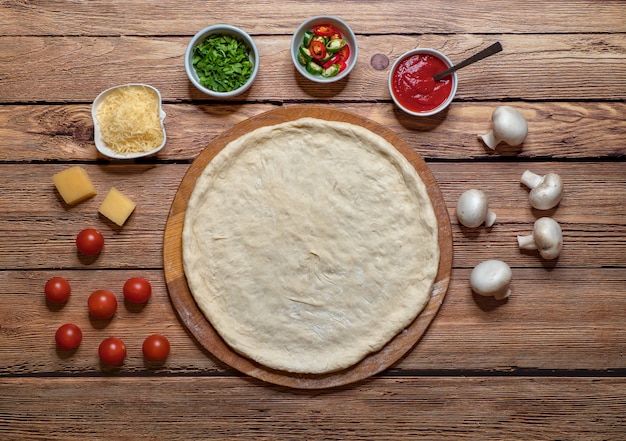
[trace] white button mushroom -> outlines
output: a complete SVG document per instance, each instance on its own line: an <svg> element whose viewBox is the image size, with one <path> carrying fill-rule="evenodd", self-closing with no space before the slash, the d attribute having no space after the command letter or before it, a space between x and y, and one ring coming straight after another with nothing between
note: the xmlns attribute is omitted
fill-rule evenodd
<svg viewBox="0 0 626 441"><path fill-rule="evenodd" d="M525 236L517 236L518 244L520 249L529 250L539 250L540 255L545 259L555 259L559 255L563 245L562 232L560 225L550 217L542 217L535 221L533 229L533 234Z"/></svg>
<svg viewBox="0 0 626 441"><path fill-rule="evenodd" d="M528 130L527 122L518 110L510 106L499 106L494 111L492 115L492 130L487 134L479 136L490 149L494 150L499 143L503 141L510 146L517 146L521 144L527 136Z"/></svg>
<svg viewBox="0 0 626 441"><path fill-rule="evenodd" d="M496 218L496 214L488 208L488 201L486 196L482 191L475 189L471 189L464 192L460 197L457 203L456 210L456 215L459 222L466 227L473 228L480 226L484 223L487 227L491 227L494 223Z"/></svg>
<svg viewBox="0 0 626 441"><path fill-rule="evenodd" d="M531 206L537 209L544 210L550 209L558 205L561 200L563 192L563 182L561 176L555 173L549 173L544 176L538 175L528 170L521 175L521 182L531 189L529 196L529 201Z"/></svg>
<svg viewBox="0 0 626 441"><path fill-rule="evenodd" d="M499 300L503 299L509 296L511 292L509 287L512 277L512 271L508 264L499 260L486 260L477 265L472 271L470 277L470 284L473 291L478 294L484 296L492 296Z"/></svg>

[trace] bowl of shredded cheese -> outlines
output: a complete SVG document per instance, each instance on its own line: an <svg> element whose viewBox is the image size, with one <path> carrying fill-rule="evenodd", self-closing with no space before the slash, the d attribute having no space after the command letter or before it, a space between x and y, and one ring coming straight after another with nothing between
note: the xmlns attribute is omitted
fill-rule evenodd
<svg viewBox="0 0 626 441"><path fill-rule="evenodd" d="M145 84L126 84L107 89L98 95L92 104L92 116L94 124L94 140L97 150L105 156L116 159L131 159L153 155L164 147L166 140L166 135L163 121L166 115L162 109L160 92L155 88Z"/></svg>

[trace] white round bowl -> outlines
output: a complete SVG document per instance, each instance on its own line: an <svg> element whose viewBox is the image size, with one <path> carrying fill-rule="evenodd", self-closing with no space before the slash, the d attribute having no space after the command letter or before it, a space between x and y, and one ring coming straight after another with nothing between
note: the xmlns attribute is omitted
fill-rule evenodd
<svg viewBox="0 0 626 441"><path fill-rule="evenodd" d="M389 73L388 84L390 94L393 100L398 107L405 112L411 115L418 116L431 116L436 114L447 108L454 98L457 90L458 79L456 71L448 75L452 80L452 84L450 93L446 100L434 109L426 111L414 111L405 107L397 98L394 93L393 86L393 80L397 67L406 59L415 55L422 54L431 55L438 58L443 61L446 66L446 69L452 66L453 64L450 59L438 50L427 48L416 48L401 55L393 64Z"/></svg>
<svg viewBox="0 0 626 441"><path fill-rule="evenodd" d="M94 142L98 151L103 155L113 159L133 159L150 156L156 154L165 146L166 140L166 134L163 122L166 115L162 108L162 101L160 92L155 88L146 84L132 83L134 84L126 84L112 87L100 93L94 100L92 106L92 118L94 126ZM144 87L153 90L157 95L159 103L159 108L158 108L160 124L163 136L163 142L158 146L152 150L146 152L142 152L125 154L121 154L111 149L102 141L101 134L101 129L96 115L98 108L106 96L114 90L130 86Z"/></svg>
<svg viewBox="0 0 626 441"><path fill-rule="evenodd" d="M207 95L218 98L228 98L240 94L249 89L254 81L259 69L259 55L258 50L252 38L244 31L234 26L223 24L217 24L205 28L194 35L187 47L185 55L185 69L188 77L195 87ZM193 53L195 48L211 35L226 35L237 39L245 45L249 52L249 58L253 65L253 70L249 79L244 85L235 90L227 92L220 92L212 90L202 85L199 80L199 77L193 65Z"/></svg>
<svg viewBox="0 0 626 441"><path fill-rule="evenodd" d="M307 20L299 26L293 35L291 43L291 54L294 65L300 74L312 81L320 83L329 83L338 81L346 77L352 70L356 64L358 56L358 47L355 34L349 26L342 20L338 18L330 16L316 16ZM350 49L350 54L346 63L348 67L335 76L327 78L309 73L304 66L302 66L298 60L299 48L302 45L305 32L313 29L314 26L325 24L331 25L341 32L343 38L347 40L347 43Z"/></svg>

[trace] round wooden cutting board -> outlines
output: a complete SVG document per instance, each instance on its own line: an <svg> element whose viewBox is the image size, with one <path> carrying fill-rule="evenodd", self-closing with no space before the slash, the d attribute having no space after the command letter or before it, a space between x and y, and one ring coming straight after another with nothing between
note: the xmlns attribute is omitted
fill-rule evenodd
<svg viewBox="0 0 626 441"><path fill-rule="evenodd" d="M348 112L322 107L281 107L239 123L211 142L195 159L183 179L173 202L166 225L164 239L164 269L166 282L171 300L181 320L198 341L218 359L241 372L273 384L304 389L315 389L339 386L365 379L386 369L403 357L421 338L439 310L449 285L453 254L451 226L446 206L436 181L423 159L405 142L390 130L370 120ZM383 137L409 160L425 184L437 218L440 250L440 259L438 272L429 302L408 328L398 334L379 351L368 355L361 361L347 369L322 375L304 375L270 369L251 360L232 350L222 339L197 306L187 284L183 266L182 251L182 234L185 211L196 181L209 162L230 142L255 129L298 119L304 117L345 122L359 125Z"/></svg>

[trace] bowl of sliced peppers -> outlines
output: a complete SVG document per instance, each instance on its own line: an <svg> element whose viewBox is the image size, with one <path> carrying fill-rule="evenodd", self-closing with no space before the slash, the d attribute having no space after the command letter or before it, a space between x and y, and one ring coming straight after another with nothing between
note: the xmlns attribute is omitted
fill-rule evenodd
<svg viewBox="0 0 626 441"><path fill-rule="evenodd" d="M315 82L324 83L334 82L346 77L355 66L358 55L358 49L355 34L345 22L338 18L330 16L316 16L302 23L293 35L291 46L291 55L296 69L306 78Z"/></svg>
<svg viewBox="0 0 626 441"><path fill-rule="evenodd" d="M257 48L251 37L244 31L236 27L224 24L220 24L207 27L196 33L187 46L185 57L185 67L189 80L201 91L211 96L219 98L226 98L240 94L251 86L257 74L259 67L259 56Z"/></svg>

